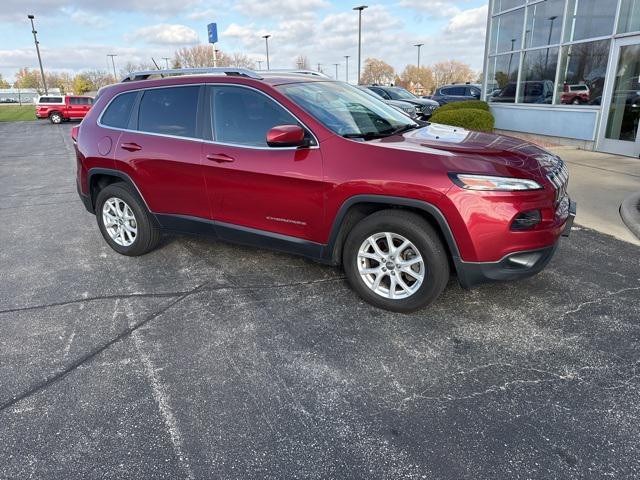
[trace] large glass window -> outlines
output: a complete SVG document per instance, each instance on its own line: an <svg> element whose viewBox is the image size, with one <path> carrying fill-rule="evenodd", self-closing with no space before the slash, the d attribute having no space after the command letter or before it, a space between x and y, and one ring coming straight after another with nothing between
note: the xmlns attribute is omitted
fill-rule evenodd
<svg viewBox="0 0 640 480"><path fill-rule="evenodd" d="M299 125L298 121L282 107L265 95L247 88L231 86L214 86L212 98L212 119L214 134L214 140L218 142L250 146L267 147L266 138L267 132L276 125Z"/></svg>
<svg viewBox="0 0 640 480"><path fill-rule="evenodd" d="M621 46L619 63L615 72L615 81L605 134L607 139L623 140L632 142L636 140L640 121L640 45Z"/></svg>
<svg viewBox="0 0 640 480"><path fill-rule="evenodd" d="M525 103L550 104L552 103L558 54L558 47L549 48L527 51L524 54L522 70L520 78L519 89L518 102Z"/></svg>
<svg viewBox="0 0 640 480"><path fill-rule="evenodd" d="M520 57L520 53L514 53L489 58L487 83L486 100L493 102L511 103L515 102L515 97L518 67Z"/></svg>
<svg viewBox="0 0 640 480"><path fill-rule="evenodd" d="M566 0L547 0L527 7L527 18L524 42L525 48L529 48L557 44L560 42L564 6Z"/></svg>
<svg viewBox="0 0 640 480"><path fill-rule="evenodd" d="M156 133L186 137L196 137L196 122L199 86L185 86L154 89L150 89L145 91L140 104L138 123L138 129L142 131Z"/></svg>
<svg viewBox="0 0 640 480"><path fill-rule="evenodd" d="M567 42L611 35L613 34L616 9L615 2L611 0L568 0L564 40Z"/></svg>
<svg viewBox="0 0 640 480"><path fill-rule="evenodd" d="M100 121L104 125L117 128L126 128L128 127L131 111L138 93L137 91L119 94L109 105L105 112L103 114Z"/></svg>
<svg viewBox="0 0 640 480"><path fill-rule="evenodd" d="M524 8L492 18L491 27L491 34L490 53L496 53L506 52L520 49L523 29L524 15Z"/></svg>
<svg viewBox="0 0 640 480"><path fill-rule="evenodd" d="M618 33L622 33L640 31L640 0L622 0L619 23L617 31Z"/></svg>
<svg viewBox="0 0 640 480"><path fill-rule="evenodd" d="M560 73L556 96L556 103L564 104L583 105L587 104L600 105L602 96L610 47L610 40L574 44L562 48Z"/></svg>
<svg viewBox="0 0 640 480"><path fill-rule="evenodd" d="M525 3L525 0L495 0L493 10L494 14L516 7L521 6Z"/></svg>

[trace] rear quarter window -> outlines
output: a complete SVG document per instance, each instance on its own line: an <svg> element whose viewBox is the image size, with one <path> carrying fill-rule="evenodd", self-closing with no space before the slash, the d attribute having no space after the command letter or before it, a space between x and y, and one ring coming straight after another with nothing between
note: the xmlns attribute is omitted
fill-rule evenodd
<svg viewBox="0 0 640 480"><path fill-rule="evenodd" d="M117 128L126 128L128 127L131 114L138 92L128 92L116 96L107 107L101 118L100 123L106 126Z"/></svg>

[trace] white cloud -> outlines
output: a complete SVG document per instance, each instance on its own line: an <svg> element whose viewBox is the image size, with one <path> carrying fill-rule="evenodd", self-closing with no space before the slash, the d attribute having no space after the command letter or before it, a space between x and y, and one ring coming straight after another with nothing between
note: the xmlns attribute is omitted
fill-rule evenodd
<svg viewBox="0 0 640 480"><path fill-rule="evenodd" d="M452 17L449 21L445 31L449 33L459 33L468 35L470 31L485 30L486 28L488 13L488 5L484 5L480 7L461 11Z"/></svg>
<svg viewBox="0 0 640 480"><path fill-rule="evenodd" d="M303 1L299 0L238 0L234 2L234 9L245 16L256 17L271 17L290 18L301 15L305 15L318 10L330 6L326 0L307 0Z"/></svg>
<svg viewBox="0 0 640 480"><path fill-rule="evenodd" d="M189 27L179 24L159 24L140 28L126 36L130 40L137 40L152 44L165 45L187 45L199 43L199 38L197 32Z"/></svg>

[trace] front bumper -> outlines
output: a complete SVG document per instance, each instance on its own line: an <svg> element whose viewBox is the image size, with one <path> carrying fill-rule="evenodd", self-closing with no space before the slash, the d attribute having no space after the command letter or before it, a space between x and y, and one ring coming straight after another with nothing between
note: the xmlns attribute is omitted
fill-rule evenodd
<svg viewBox="0 0 640 480"><path fill-rule="evenodd" d="M559 244L559 239L553 245L539 249L522 251L511 253L496 262L467 262L459 260L455 263L458 281L463 288L470 288L479 284L494 281L506 281L522 279L532 276L543 270L552 258ZM576 214L576 202L569 201L568 215L561 233L565 237L569 236Z"/></svg>

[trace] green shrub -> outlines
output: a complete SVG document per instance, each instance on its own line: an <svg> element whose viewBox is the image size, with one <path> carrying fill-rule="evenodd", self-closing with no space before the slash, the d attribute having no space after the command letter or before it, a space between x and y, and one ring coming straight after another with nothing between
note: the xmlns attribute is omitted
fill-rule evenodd
<svg viewBox="0 0 640 480"><path fill-rule="evenodd" d="M430 122L460 127L472 130L488 132L492 131L494 127L494 117L490 112L483 110L466 108L468 109L451 109L447 110L437 109L430 119Z"/></svg>
<svg viewBox="0 0 640 480"><path fill-rule="evenodd" d="M486 111L490 111L488 103L480 100L470 100L468 101L452 102L439 107L438 111L443 111L463 109L478 109Z"/></svg>

